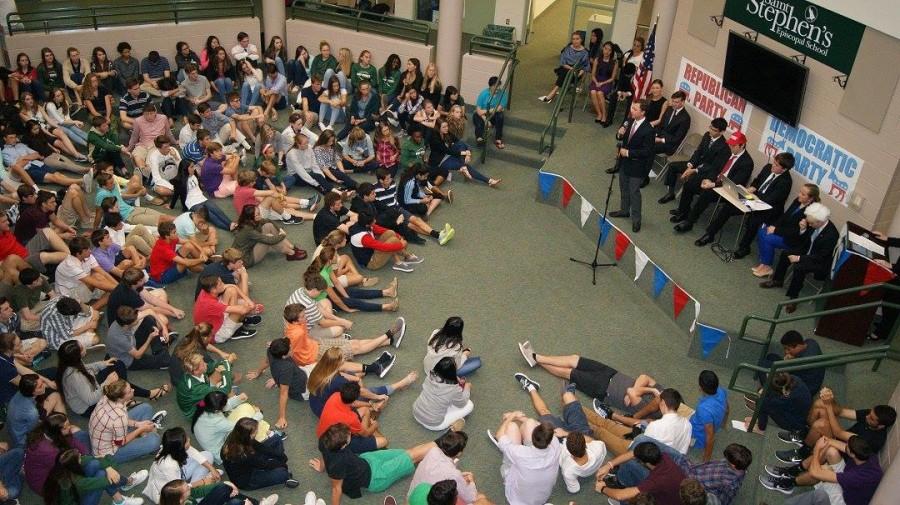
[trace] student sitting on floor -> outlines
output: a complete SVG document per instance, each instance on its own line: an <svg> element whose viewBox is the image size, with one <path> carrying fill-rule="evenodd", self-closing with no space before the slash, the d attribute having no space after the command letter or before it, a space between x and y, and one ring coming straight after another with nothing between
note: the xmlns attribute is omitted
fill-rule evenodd
<svg viewBox="0 0 900 505"><path fill-rule="evenodd" d="M527 417L520 411L504 413L502 422L495 435L495 443L503 455L503 462L499 470L504 481L506 500L512 505L544 505L548 501L557 480L559 459L562 448L560 443L554 435L554 428L548 423L541 423Z"/></svg>
<svg viewBox="0 0 900 505"><path fill-rule="evenodd" d="M316 435L320 436L333 425L341 423L347 425L351 433L349 448L354 454L360 454L388 447L388 439L379 431L379 424L377 420L382 409L385 405L384 401L376 403L371 402L367 405L359 401L361 390L359 383L355 382L349 382L342 385L339 390L331 395L325 403L317 426Z"/></svg>
<svg viewBox="0 0 900 505"><path fill-rule="evenodd" d="M407 242L398 236L394 231L386 229L374 223L374 216L366 213L358 216L357 222L351 226L349 232L351 249L358 264L372 270L377 270L383 267L389 260L393 258L393 269L399 271L410 273L414 271L414 265L423 262L424 258L419 257L407 251Z"/></svg>
<svg viewBox="0 0 900 505"><path fill-rule="evenodd" d="M466 377L482 366L481 358L471 356L472 350L468 347L463 347L463 333L464 323L463 319L457 316L452 316L446 320L442 328L435 329L429 338L425 357L423 361L425 372L429 373L441 359L448 356L453 358L457 367L457 376Z"/></svg>
<svg viewBox="0 0 900 505"><path fill-rule="evenodd" d="M164 222L159 225L159 238L154 245L149 258L150 267L149 271L150 277L153 281L165 285L173 283L187 276L189 271L194 272L200 272L208 257L194 245L189 242L180 240L177 234L176 227L173 222Z"/></svg>
<svg viewBox="0 0 900 505"><path fill-rule="evenodd" d="M229 340L238 340L252 337L256 335L256 330L248 327L259 325L262 321L262 317L256 313L257 307L245 302L235 285L226 285L218 275L208 275L200 279L201 290L195 302L193 309L194 324L207 323L211 325L215 343L222 343Z"/></svg>
<svg viewBox="0 0 900 505"><path fill-rule="evenodd" d="M470 472L461 471L456 466L459 459L467 445L468 436L464 431L450 431L446 432L435 440L436 446L428 451L418 466L410 483L409 490L407 495L411 505L416 502L414 496L423 492L417 488L422 485L431 486L448 479L455 482L459 498L463 503L470 504L485 497L477 492L474 475Z"/></svg>
<svg viewBox="0 0 900 505"><path fill-rule="evenodd" d="M137 310L129 306L123 305L117 309L115 320L110 324L105 341L108 355L120 361L130 370L156 370L165 369L169 366L171 358L168 352L168 342L164 343L159 338L161 334L155 318L151 315L139 319Z"/></svg>
<svg viewBox="0 0 900 505"><path fill-rule="evenodd" d="M222 462L228 476L240 489L253 490L281 484L289 488L299 487L299 482L293 477L287 465L288 459L284 449L283 438L279 436L271 436L261 443L255 439L260 426L256 420L249 418L239 420L223 445L221 451Z"/></svg>
<svg viewBox="0 0 900 505"><path fill-rule="evenodd" d="M450 427L455 431L460 431L465 423L464 418L474 410L474 403L470 400L471 390L471 383L465 379L457 376L455 358L447 356L437 362L433 369L429 371L423 384L422 392L413 405L413 415L416 420L427 429L434 431L441 431Z"/></svg>

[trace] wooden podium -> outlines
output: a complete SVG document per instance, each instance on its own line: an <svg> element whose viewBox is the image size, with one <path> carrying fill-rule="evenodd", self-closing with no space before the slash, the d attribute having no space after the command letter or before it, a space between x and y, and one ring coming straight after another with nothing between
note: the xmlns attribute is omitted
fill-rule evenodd
<svg viewBox="0 0 900 505"><path fill-rule="evenodd" d="M890 268L879 264L875 260L888 260L886 243L876 238L871 231L849 221L842 231L832 270L832 290L839 290L887 281L895 277ZM823 316L817 324L814 334L861 347L868 335L877 307L870 308ZM885 296L883 290L876 289L835 296L828 299L822 310L826 310L879 301Z"/></svg>

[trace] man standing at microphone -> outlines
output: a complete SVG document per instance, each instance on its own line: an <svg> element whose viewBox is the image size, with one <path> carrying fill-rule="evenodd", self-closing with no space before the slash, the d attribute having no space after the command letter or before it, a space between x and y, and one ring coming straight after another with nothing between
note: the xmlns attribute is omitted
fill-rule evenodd
<svg viewBox="0 0 900 505"><path fill-rule="evenodd" d="M618 151L620 171L621 175L620 179L621 203L620 210L610 213L610 217L631 217L632 223L632 231L636 233L640 231L641 225L641 196L640 189L641 183L648 174L653 155L654 144L655 140L654 129L645 118L647 100L640 100L632 103L630 107L630 121L626 121L617 133L617 138L621 140Z"/></svg>

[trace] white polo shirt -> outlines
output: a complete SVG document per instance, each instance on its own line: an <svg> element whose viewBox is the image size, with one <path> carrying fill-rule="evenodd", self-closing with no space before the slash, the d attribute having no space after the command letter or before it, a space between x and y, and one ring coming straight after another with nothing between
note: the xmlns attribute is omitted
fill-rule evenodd
<svg viewBox="0 0 900 505"><path fill-rule="evenodd" d="M682 454L686 454L690 448L691 436L691 426L689 420L675 412L670 412L663 415L660 419L650 422L646 429L644 434L676 450Z"/></svg>

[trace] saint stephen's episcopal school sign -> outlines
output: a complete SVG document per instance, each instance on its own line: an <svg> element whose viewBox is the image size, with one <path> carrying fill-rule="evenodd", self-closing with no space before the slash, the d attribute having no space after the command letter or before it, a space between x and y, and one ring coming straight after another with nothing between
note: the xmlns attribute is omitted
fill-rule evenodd
<svg viewBox="0 0 900 505"><path fill-rule="evenodd" d="M739 23L821 62L845 74L850 74L865 26L831 11L803 0L727 0L724 13L729 18Z"/></svg>

